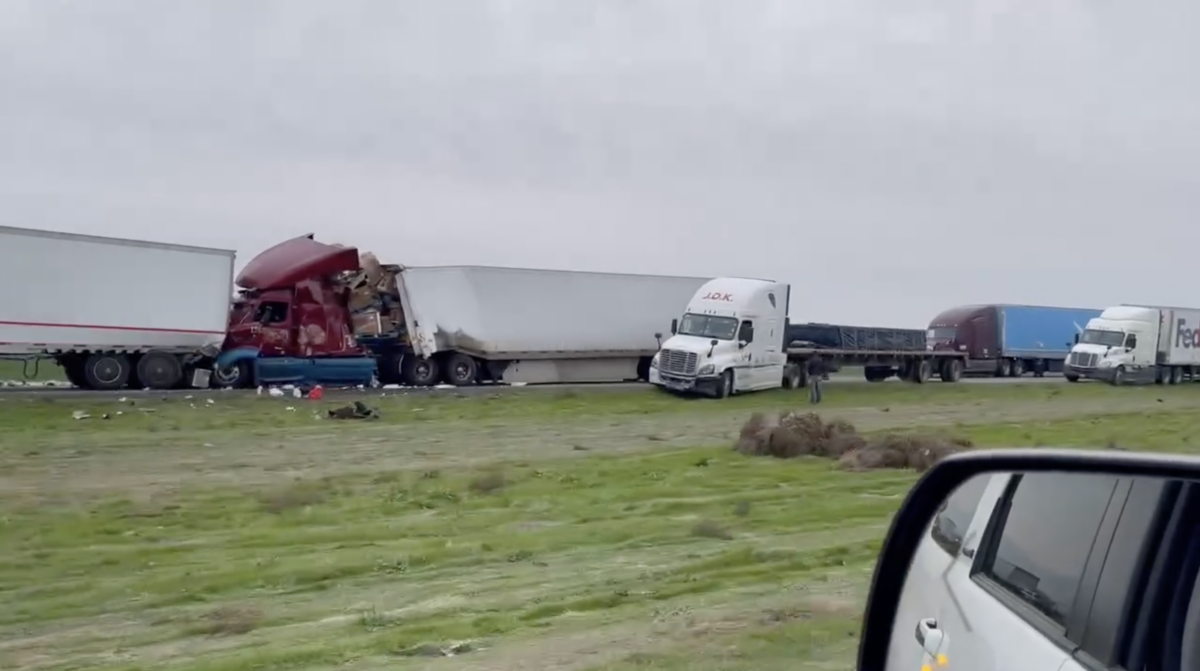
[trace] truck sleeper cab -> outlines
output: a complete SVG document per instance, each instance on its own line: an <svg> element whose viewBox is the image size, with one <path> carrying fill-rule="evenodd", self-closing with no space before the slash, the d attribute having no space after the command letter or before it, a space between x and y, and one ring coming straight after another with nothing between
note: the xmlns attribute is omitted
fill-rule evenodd
<svg viewBox="0 0 1200 671"><path fill-rule="evenodd" d="M671 391L699 393L722 399L733 394L786 386L798 386L799 374L788 364L784 343L790 287L786 284L765 280L741 278L718 278L705 283L690 301L683 315L672 323L672 334L650 362L649 383Z"/></svg>

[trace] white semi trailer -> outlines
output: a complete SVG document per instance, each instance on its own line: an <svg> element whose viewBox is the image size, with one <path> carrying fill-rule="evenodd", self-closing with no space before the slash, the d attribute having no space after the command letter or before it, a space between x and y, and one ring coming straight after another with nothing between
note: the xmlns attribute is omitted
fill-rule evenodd
<svg viewBox="0 0 1200 671"><path fill-rule="evenodd" d="M70 382L82 388L113 390L131 386L164 389L189 385L207 387L211 363L223 343L229 311L235 255L233 251L0 226L0 318L0 358L30 361L50 359L61 365Z"/></svg>
<svg viewBox="0 0 1200 671"><path fill-rule="evenodd" d="M1086 378L1106 381L1114 385L1155 382L1161 384L1172 384L1200 379L1200 309L1165 307L1122 305L1105 309L1099 317L1090 320L1068 356L1063 374L1070 383Z"/></svg>
<svg viewBox="0 0 1200 671"><path fill-rule="evenodd" d="M648 379L650 362L660 346L660 338L680 309L705 282L706 278L474 266L407 267L396 277L414 361L425 368L408 383L443 380L460 386L479 379L528 384L605 382Z"/></svg>

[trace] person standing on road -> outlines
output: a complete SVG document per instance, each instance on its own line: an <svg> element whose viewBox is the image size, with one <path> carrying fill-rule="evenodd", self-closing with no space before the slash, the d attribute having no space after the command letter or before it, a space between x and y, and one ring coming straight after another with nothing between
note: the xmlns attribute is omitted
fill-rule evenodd
<svg viewBox="0 0 1200 671"><path fill-rule="evenodd" d="M820 356L814 356L806 363L807 371L810 387L810 404L819 404L822 399L822 383L825 373L825 368L824 363Z"/></svg>

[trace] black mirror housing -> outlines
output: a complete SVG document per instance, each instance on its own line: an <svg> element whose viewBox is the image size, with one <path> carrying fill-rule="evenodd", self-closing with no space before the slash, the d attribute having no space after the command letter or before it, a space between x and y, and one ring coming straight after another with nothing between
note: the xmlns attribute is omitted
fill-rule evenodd
<svg viewBox="0 0 1200 671"><path fill-rule="evenodd" d="M678 319L672 319L670 329L671 334L673 335L677 334L678 328Z"/></svg>

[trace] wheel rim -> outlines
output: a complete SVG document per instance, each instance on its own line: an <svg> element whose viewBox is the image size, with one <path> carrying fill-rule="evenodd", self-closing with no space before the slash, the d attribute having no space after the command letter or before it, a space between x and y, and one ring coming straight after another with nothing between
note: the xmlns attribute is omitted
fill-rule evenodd
<svg viewBox="0 0 1200 671"><path fill-rule="evenodd" d="M454 369L455 380L464 381L468 380L471 376L470 366L464 362L459 362Z"/></svg>
<svg viewBox="0 0 1200 671"><path fill-rule="evenodd" d="M415 365L414 370L416 377L420 380L425 380L429 378L431 367L428 362L419 362Z"/></svg>
<svg viewBox="0 0 1200 671"><path fill-rule="evenodd" d="M111 384L117 382L121 376L122 367L119 361L111 357L105 357L96 361L92 368L92 373L96 380L104 384Z"/></svg>
<svg viewBox="0 0 1200 671"><path fill-rule="evenodd" d="M218 369L213 373L219 384L231 384L236 381L240 373L239 367L236 365Z"/></svg>

